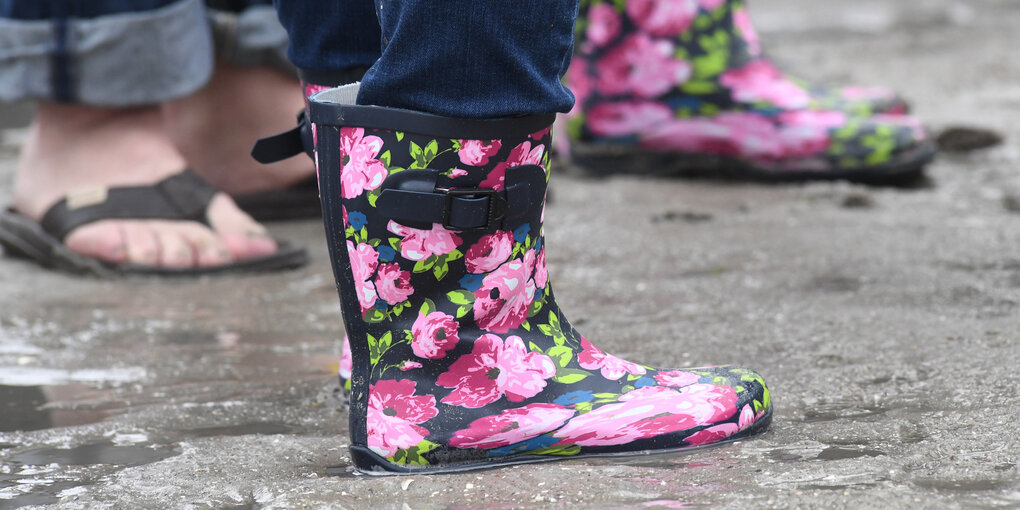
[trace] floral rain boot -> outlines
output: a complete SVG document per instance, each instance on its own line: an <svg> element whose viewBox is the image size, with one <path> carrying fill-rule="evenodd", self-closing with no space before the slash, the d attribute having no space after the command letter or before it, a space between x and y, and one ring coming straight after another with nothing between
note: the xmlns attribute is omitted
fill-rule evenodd
<svg viewBox="0 0 1020 510"><path fill-rule="evenodd" d="M884 87L872 86L855 86L833 87L808 81L781 71L763 52L761 43L746 6L737 1L729 0L727 7L731 10L732 22L735 29L731 35L735 39L730 48L729 58L731 62L755 63L754 71L761 73L769 79L781 83L792 90L798 88L809 95L808 107L817 110L836 110L858 116L869 116L878 114L897 115L906 115L909 111L909 104L893 90ZM722 3L719 1L699 3L710 9Z"/></svg>
<svg viewBox="0 0 1020 510"><path fill-rule="evenodd" d="M767 180L844 179L873 182L916 176L934 154L934 145L917 119L903 115L907 104L885 89L856 87L833 89L806 84L781 72L764 54L741 0L585 0L582 6L577 27L574 58L566 79L578 102L566 119L570 146L564 150L578 166L595 173L689 174Z"/></svg>
<svg viewBox="0 0 1020 510"><path fill-rule="evenodd" d="M662 370L623 360L599 349L574 330L556 304L547 273L543 223L552 114L490 120L453 119L391 108L354 105L357 85L327 90L310 98L310 117L316 128L324 222L350 344L350 455L359 471L377 474L447 472L568 458L673 451L739 439L764 431L772 418L769 392L759 374L733 366Z"/></svg>

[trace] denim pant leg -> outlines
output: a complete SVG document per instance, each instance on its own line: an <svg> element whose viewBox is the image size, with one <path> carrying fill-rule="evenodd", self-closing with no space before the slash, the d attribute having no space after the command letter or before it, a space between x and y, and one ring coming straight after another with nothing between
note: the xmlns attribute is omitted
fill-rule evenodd
<svg viewBox="0 0 1020 510"><path fill-rule="evenodd" d="M0 100L36 99L104 106L135 106L183 96L197 89L207 81L212 71L212 44L203 0L98 0L89 2L60 0L0 0Z"/></svg>
<svg viewBox="0 0 1020 510"><path fill-rule="evenodd" d="M69 2L65 0L0 0L0 17L23 20L37 20L52 19L61 17L94 18L102 16L135 12L144 12L168 6L178 0L92 0L85 2Z"/></svg>
<svg viewBox="0 0 1020 510"><path fill-rule="evenodd" d="M268 0L0 0L0 101L34 99L113 107L153 104L191 94L205 84L212 74L214 61L244 66L269 65L288 71L294 70L282 55L288 40Z"/></svg>
<svg viewBox="0 0 1020 510"><path fill-rule="evenodd" d="M286 29L290 40L287 55L306 82L322 85L340 85L352 75L351 71L368 69L377 61L380 55L381 35L372 0L335 0L328 2L305 2L289 0L273 0L280 20Z"/></svg>
<svg viewBox="0 0 1020 510"><path fill-rule="evenodd" d="M402 108L448 116L467 118L490 118L524 114L566 112L573 106L573 96L560 80L568 67L572 50L573 26L577 14L578 0L521 0L513 2L480 2L476 0L377 0L375 7L381 29L382 49L378 59L363 78L358 103ZM363 6L367 2L346 0L341 10L308 3L277 0L280 17L291 38L290 57L299 68L320 70L352 62L365 63L352 55L372 40L365 34L365 17L342 17L336 11Z"/></svg>
<svg viewBox="0 0 1020 510"><path fill-rule="evenodd" d="M485 118L570 111L574 97L561 81L568 67L572 51L573 29L578 7L578 0L527 0L488 2L473 0L377 0L377 11L382 29L384 45L381 58L366 75L358 99L359 103L386 105L454 117Z"/></svg>

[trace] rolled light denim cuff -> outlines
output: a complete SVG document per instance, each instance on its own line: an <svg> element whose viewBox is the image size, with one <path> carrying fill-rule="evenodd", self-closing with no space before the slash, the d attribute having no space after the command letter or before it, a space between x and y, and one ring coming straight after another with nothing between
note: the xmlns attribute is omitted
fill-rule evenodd
<svg viewBox="0 0 1020 510"><path fill-rule="evenodd" d="M181 0L162 8L85 18L30 20L0 19L0 101L14 101L26 99L56 101L106 107L124 107L154 104L186 96L200 89L211 77L217 56L226 62L238 65L272 65L281 69L291 69L283 57L286 47L286 35L270 6L254 6L237 14L208 10L202 0Z"/></svg>

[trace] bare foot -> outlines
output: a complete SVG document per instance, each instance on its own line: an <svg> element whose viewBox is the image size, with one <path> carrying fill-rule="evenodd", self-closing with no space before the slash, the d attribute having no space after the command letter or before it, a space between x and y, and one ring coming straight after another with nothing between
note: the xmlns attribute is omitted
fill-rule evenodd
<svg viewBox="0 0 1020 510"><path fill-rule="evenodd" d="M304 107L304 100L298 80L268 67L245 68L219 64L210 83L198 92L182 99L164 103L162 109L166 130L192 168L213 185L235 196L250 193L284 188L314 174L314 166L308 157L300 156L269 165L258 164L249 154L255 139L293 128L296 114Z"/></svg>
<svg viewBox="0 0 1020 510"><path fill-rule="evenodd" d="M39 105L37 116L21 154L17 171L14 192L15 207L21 214L38 221L52 205L69 193L79 189L101 186L127 186L152 184L185 168L187 163L164 132L159 108L110 109L44 103ZM64 241L68 248L82 255L110 262L181 268L200 266L213 266L274 253L277 247L264 228L238 209L229 197L221 192L212 199L208 212L212 230L198 222L139 220L105 220L81 226L70 233Z"/></svg>

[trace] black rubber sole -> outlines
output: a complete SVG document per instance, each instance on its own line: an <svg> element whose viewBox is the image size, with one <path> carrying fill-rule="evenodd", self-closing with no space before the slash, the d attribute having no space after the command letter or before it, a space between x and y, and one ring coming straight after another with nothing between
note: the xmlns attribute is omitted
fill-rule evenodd
<svg viewBox="0 0 1020 510"><path fill-rule="evenodd" d="M308 264L307 250L285 241L277 241L279 247L277 253L220 266L182 269L124 264L111 264L80 255L70 250L61 242L46 232L34 221L11 210L0 212L0 243L6 255L33 261L45 268L76 274L107 278L132 275L152 275L164 277L189 277L227 274L269 272L297 268Z"/></svg>
<svg viewBox="0 0 1020 510"><path fill-rule="evenodd" d="M661 177L679 177L776 183L841 180L874 185L909 185L922 176L925 166L933 160L936 152L935 144L929 141L912 150L896 156L893 160L880 165L824 171L807 171L803 170L783 171L759 167L745 161L730 157L695 154L683 154L651 151L618 144L599 144L571 141L569 163L591 176L604 177L615 175L643 175Z"/></svg>
<svg viewBox="0 0 1020 510"><path fill-rule="evenodd" d="M657 455L690 453L743 440L765 432L771 424L772 410L770 410L752 426L719 442L707 445L679 448L622 452L592 453L564 456L519 455L473 463L464 463L445 466L429 466L417 468L411 468L393 464L364 446L350 445L349 450L355 469L355 474L374 476L390 476L432 474L449 474L491 469L516 465L579 459L613 458L618 459ZM326 468L326 475L345 475L349 472L346 466Z"/></svg>

